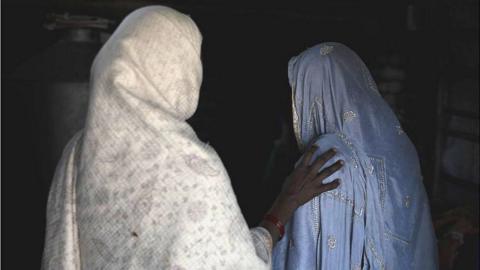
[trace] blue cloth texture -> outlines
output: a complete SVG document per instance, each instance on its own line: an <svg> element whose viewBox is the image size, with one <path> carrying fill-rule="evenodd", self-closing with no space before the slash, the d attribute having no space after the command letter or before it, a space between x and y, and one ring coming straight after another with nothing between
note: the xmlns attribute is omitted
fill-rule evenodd
<svg viewBox="0 0 480 270"><path fill-rule="evenodd" d="M436 241L431 219L429 205L416 150L393 112L381 96L367 67L357 54L343 44L328 42L310 48L290 60L288 67L289 82L292 88L292 100L294 129L299 147L303 150L315 142L319 147L315 156L332 148L339 150L336 158L328 162L327 166L339 159L345 160L345 166L323 182L327 183L339 177L340 185L337 189L323 193L299 208L286 226L286 234L276 246L273 252L273 270L348 269L438 269Z"/></svg>

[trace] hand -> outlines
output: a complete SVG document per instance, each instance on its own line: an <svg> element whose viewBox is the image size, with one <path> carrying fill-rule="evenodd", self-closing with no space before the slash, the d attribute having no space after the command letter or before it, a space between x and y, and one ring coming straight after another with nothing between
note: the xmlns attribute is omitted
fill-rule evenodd
<svg viewBox="0 0 480 270"><path fill-rule="evenodd" d="M337 188L340 184L338 179L326 184L322 184L325 179L337 171L343 166L344 162L340 160L336 162L332 165L320 171L321 168L331 159L335 156L337 150L331 149L321 155L311 165L311 160L318 147L314 144L304 156L301 162L288 177L280 194L277 198L269 212L272 215L276 217L285 225L298 207L324 192ZM274 245L277 241L279 237L278 230L269 222L263 220L260 225L266 228L271 233Z"/></svg>
<svg viewBox="0 0 480 270"><path fill-rule="evenodd" d="M336 149L331 149L321 155L312 163L311 161L313 156L318 148L318 146L313 145L304 156L303 159L299 165L290 175L287 179L282 192L279 197L282 199L291 203L295 209L324 192L337 188L339 185L339 179L338 179L324 185L322 181L337 171L343 166L344 162L340 160L336 162L332 165L320 171L320 170L328 161L334 157L336 153Z"/></svg>

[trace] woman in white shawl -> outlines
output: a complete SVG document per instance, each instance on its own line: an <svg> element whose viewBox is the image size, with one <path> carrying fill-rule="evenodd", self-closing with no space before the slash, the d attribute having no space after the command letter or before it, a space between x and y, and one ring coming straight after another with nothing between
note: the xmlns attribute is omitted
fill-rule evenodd
<svg viewBox="0 0 480 270"><path fill-rule="evenodd" d="M167 7L151 6L134 11L121 24L96 57L91 72L91 95L85 128L70 141L56 170L48 200L46 240L43 261L44 269L222 269L269 269L271 262L271 249L282 233L283 226L297 207L319 194L338 186L338 181L327 184L321 182L341 167L340 161L321 171L322 166L336 153L331 149L311 164L314 148L305 156L304 161L287 180L285 187L260 227L249 230L236 201L227 173L214 150L200 141L190 126L185 122L196 110L202 75L200 55L201 35L193 21L189 17Z"/></svg>

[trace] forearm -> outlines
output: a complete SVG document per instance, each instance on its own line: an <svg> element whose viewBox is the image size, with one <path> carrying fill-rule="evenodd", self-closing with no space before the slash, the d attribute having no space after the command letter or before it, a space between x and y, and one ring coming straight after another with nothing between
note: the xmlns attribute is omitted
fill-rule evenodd
<svg viewBox="0 0 480 270"><path fill-rule="evenodd" d="M266 213L276 217L283 224L287 224L294 212L296 208L295 203L286 199L279 197L273 204L269 211ZM272 238L273 246L280 240L280 233L279 229L275 224L270 221L263 219L259 225L267 230L270 234Z"/></svg>

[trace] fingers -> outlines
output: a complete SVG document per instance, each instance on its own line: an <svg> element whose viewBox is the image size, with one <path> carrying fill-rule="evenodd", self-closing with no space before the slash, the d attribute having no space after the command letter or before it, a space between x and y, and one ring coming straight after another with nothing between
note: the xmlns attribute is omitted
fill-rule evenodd
<svg viewBox="0 0 480 270"><path fill-rule="evenodd" d="M318 146L314 144L310 148L305 154L301 164L303 165L301 166L307 167L309 165L312 158L314 154L318 148Z"/></svg>
<svg viewBox="0 0 480 270"><path fill-rule="evenodd" d="M320 169L324 166L326 162L332 158L336 154L337 150L334 148L331 149L319 156L311 167L309 173L309 178L312 179L317 175Z"/></svg>
<svg viewBox="0 0 480 270"><path fill-rule="evenodd" d="M344 165L344 161L343 160L339 160L330 166L321 171L318 175L314 180L314 181L318 181L321 182L328 177L339 170Z"/></svg>
<svg viewBox="0 0 480 270"><path fill-rule="evenodd" d="M318 185L316 189L315 190L315 196L317 196L323 193L337 188L340 184L340 179L335 179L335 180L331 182L326 184L322 184Z"/></svg>

